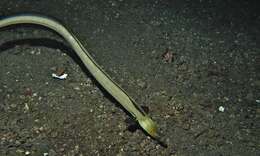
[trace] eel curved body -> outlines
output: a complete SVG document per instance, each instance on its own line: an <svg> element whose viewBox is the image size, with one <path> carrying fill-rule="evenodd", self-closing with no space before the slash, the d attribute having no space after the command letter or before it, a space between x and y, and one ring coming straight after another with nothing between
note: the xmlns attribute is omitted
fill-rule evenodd
<svg viewBox="0 0 260 156"><path fill-rule="evenodd" d="M157 126L153 120L137 105L131 97L127 95L127 93L112 80L96 62L91 56L87 50L71 31L70 31L60 23L52 18L40 15L29 14L27 15L22 14L22 15L11 16L0 19L0 28L1 28L13 25L24 24L31 24L40 25L48 28L53 30L64 38L69 44L79 57L89 71L94 77L106 90L108 92L132 115L137 121L143 129L146 132L152 137L157 140L160 140L157 130Z"/></svg>

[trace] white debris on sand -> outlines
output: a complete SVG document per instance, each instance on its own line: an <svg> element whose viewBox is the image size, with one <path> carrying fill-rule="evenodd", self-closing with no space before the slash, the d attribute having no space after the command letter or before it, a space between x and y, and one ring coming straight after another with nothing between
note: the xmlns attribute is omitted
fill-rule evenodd
<svg viewBox="0 0 260 156"><path fill-rule="evenodd" d="M217 109L221 112L224 112L225 108L222 106L221 106Z"/></svg>
<svg viewBox="0 0 260 156"><path fill-rule="evenodd" d="M52 73L52 77L60 80L63 80L67 78L68 74L65 73L61 75L58 75L54 73Z"/></svg>

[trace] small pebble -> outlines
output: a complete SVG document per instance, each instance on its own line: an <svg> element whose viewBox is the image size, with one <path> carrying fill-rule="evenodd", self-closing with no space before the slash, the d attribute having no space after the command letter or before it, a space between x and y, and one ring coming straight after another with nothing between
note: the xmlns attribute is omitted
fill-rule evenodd
<svg viewBox="0 0 260 156"><path fill-rule="evenodd" d="M224 112L225 108L222 106L221 106L217 109L221 112Z"/></svg>
<svg viewBox="0 0 260 156"><path fill-rule="evenodd" d="M79 91L80 89L80 87L76 86L72 89Z"/></svg>
<svg viewBox="0 0 260 156"><path fill-rule="evenodd" d="M26 150L25 155L29 155L30 153L31 152L27 151Z"/></svg>

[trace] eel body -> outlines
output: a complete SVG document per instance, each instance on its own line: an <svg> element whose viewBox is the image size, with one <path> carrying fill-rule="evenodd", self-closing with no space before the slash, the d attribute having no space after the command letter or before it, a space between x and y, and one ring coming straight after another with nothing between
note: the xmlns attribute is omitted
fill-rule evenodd
<svg viewBox="0 0 260 156"><path fill-rule="evenodd" d="M28 14L27 15L23 14L24 15L19 15L6 17L0 19L0 28L14 25L23 24L29 24L40 25L48 28L54 31L63 37L69 44L79 57L89 71L94 77L106 90L109 93L130 113L143 129L146 132L152 137L158 141L159 137L156 123L140 108L130 96L128 96L126 92L116 83L112 80L96 62L91 56L87 50L71 31L70 31L59 22L56 20L49 17L44 16L40 15Z"/></svg>

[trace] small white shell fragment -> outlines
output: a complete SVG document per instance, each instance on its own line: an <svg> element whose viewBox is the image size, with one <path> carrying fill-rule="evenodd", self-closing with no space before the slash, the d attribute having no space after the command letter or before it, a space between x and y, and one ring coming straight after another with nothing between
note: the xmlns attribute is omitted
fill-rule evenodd
<svg viewBox="0 0 260 156"><path fill-rule="evenodd" d="M31 153L29 151L25 151L25 155L29 155Z"/></svg>
<svg viewBox="0 0 260 156"><path fill-rule="evenodd" d="M224 112L225 108L222 106L221 106L217 109L221 112Z"/></svg>
<svg viewBox="0 0 260 156"><path fill-rule="evenodd" d="M27 103L25 103L24 109L27 111L30 109Z"/></svg>
<svg viewBox="0 0 260 156"><path fill-rule="evenodd" d="M260 99L259 101L257 98L256 103L260 103Z"/></svg>
<svg viewBox="0 0 260 156"><path fill-rule="evenodd" d="M62 80L66 79L68 75L68 74L65 73L61 75L60 76L54 73L52 73L52 77L55 78Z"/></svg>

